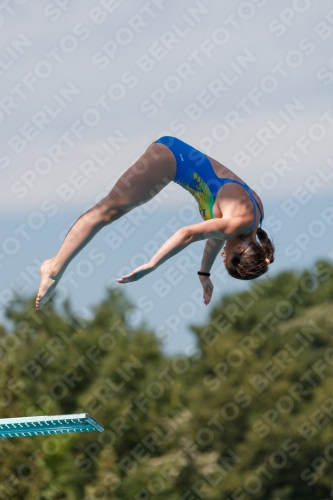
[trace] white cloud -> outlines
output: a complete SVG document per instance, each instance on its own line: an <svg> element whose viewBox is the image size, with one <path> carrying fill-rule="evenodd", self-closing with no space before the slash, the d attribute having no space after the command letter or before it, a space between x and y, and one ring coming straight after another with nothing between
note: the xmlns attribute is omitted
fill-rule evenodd
<svg viewBox="0 0 333 500"><path fill-rule="evenodd" d="M25 33L34 43L4 76L3 95L7 94L55 45L62 64L51 58L53 75L46 79L36 79L36 90L25 100L17 100L19 106L2 124L2 154L10 156L12 165L0 172L2 183L1 208L23 213L37 205L46 197L53 197L55 188L92 152L98 150L102 141L117 128L129 138L128 147L122 149L112 162L74 197L73 203L90 203L94 193L117 176L158 134L169 130L170 123L176 118L187 126L183 139L196 146L219 123L225 123L224 118L254 86L258 86L265 75L272 74L272 68L280 63L288 76L275 72L279 88L273 93L263 92L260 107L253 106L253 115L241 114L245 121L224 141L213 143L212 155L232 169L238 170L232 156L270 120L277 120L279 109L296 96L306 107L290 124L286 130L269 145L243 173L248 182L257 182L270 165L330 107L332 85L325 86L316 77L317 71L330 57L331 39L323 40L313 31L313 27L331 8L329 0L309 2L309 9L305 12L295 12L301 7L288 1L275 2L252 2L255 15L251 20L250 4L239 1L224 7L219 0L196 2L189 0L178 5L165 2L164 12L151 2L125 1L98 27L87 14L99 3L90 0L83 4L68 2L68 9L58 21L52 22L43 13L46 4L32 0L24 6L16 6L17 15L8 18L2 33L8 44L19 32ZM81 119L89 107L94 107L102 113L100 123L94 127L86 127L83 141L78 141L75 148L54 165L48 175L37 175L35 188L25 197L20 200L11 193L11 185L34 168L35 162L77 119ZM54 94L70 80L80 89L80 93L27 147L19 156L8 147L8 141L44 106L54 106ZM149 74L145 74L135 62L174 24L185 29L190 23L196 25L183 40L167 53ZM221 71L231 78L240 77L204 114L200 120L194 122L184 113L185 106L194 101L199 105L197 97ZM315 165L331 153L330 136L332 132L328 126L328 136L324 141L313 145L310 153L302 158L301 178L309 174ZM92 57L108 40L118 40L116 56L104 71L92 63ZM292 9L294 5L293 27L287 28L284 36L277 38L270 28L270 24L285 9ZM230 41L224 45L211 47L207 44L199 45L220 26L230 28ZM149 118L140 109L141 103L155 92L155 105L158 91L166 93L155 116ZM111 84L116 84L115 90L126 93L125 99L106 98L107 105L113 108L108 112L93 103L109 90ZM150 11L142 12L144 27L140 34L135 34L129 21L149 4ZM248 49L257 58L245 71L236 57ZM189 14L189 9L199 5L205 6L211 12L199 21ZM64 53L60 46L65 47L86 36L73 53ZM295 187L299 179L291 174L288 180L288 188ZM279 184L273 196L282 196L286 185ZM130 72L138 77L137 82L130 82L124 72ZM185 62L192 64L188 74L180 68ZM83 22L86 32L81 28L73 35L74 26ZM299 42L305 36L310 40L300 47ZM126 36L133 36L133 41L126 46ZM10 57L6 51L2 51L3 57ZM313 55L309 43L315 45ZM233 23L241 26L239 32ZM197 56L192 56L195 50L199 51ZM182 16L187 13L187 22ZM202 66L196 61L199 56ZM172 86L180 87L176 92ZM191 61L186 60L192 54Z"/></svg>

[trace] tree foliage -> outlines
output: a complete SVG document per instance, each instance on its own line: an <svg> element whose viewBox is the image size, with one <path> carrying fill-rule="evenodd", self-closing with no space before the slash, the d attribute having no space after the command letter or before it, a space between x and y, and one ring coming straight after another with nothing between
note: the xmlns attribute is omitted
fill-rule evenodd
<svg viewBox="0 0 333 500"><path fill-rule="evenodd" d="M143 500L168 499L247 500L252 498L270 500L333 499L333 341L332 337L333 267L325 262L318 262L315 267L300 274L284 272L272 279L263 279L253 283L246 292L222 297L220 303L213 308L208 324L191 327L199 350L191 357L166 358L156 337L144 324L133 330L126 323L125 312L132 306L122 293L108 290L105 299L94 309L94 318L88 321L74 316L68 302L60 315L51 302L44 312L35 313L33 300L15 300L6 313L13 329L0 328L0 354L1 358L0 397L1 418L88 412L105 426L104 433L93 433L0 440L0 499L51 500L59 498L93 500L102 498Z"/></svg>

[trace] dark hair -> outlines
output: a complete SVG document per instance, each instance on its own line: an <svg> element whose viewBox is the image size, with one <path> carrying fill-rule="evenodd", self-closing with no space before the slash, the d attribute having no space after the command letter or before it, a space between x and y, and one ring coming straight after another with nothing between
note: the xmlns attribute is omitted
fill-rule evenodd
<svg viewBox="0 0 333 500"><path fill-rule="evenodd" d="M265 231L260 228L258 228L256 232L257 237L260 243L252 241L246 251L238 257L238 256L233 257L229 265L225 264L227 270L230 276L242 280L249 280L257 278L267 272L268 268L268 264L274 262L274 246Z"/></svg>

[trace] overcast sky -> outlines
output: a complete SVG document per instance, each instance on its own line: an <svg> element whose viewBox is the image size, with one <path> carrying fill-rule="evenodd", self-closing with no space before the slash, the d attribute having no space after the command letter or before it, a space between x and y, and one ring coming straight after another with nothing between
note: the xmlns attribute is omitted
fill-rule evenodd
<svg viewBox="0 0 333 500"><path fill-rule="evenodd" d="M15 289L28 297L38 290L38 278L26 268L53 256L65 233L79 215L108 192L116 180L149 145L161 135L174 135L209 154L233 170L260 194L265 206L264 228L273 236L277 247L276 262L271 274L284 269L311 266L317 258L332 258L333 110L333 10L331 0L258 0L229 2L218 0L184 0L180 2L130 0L66 1L9 0L1 5L0 16L1 43L0 58L1 95L0 100L1 248L0 253L1 276L0 303L4 307ZM188 225L201 221L193 199L178 186L170 185L164 194L144 209L145 219L138 228L131 219L110 226L92 242L69 268L72 278L63 289L64 296L68 293L77 312L89 316L91 306L103 296L106 286L127 267L142 264L152 247L163 242L163 234L171 235L175 225ZM143 319L164 339L168 352L183 352L192 342L187 327L204 321L208 310L200 303L200 286L196 274L200 264L201 245L196 245L186 253L194 268L185 272L180 256L176 256L142 281L124 286L128 295L138 307L137 312L128 315L128 321L136 324ZM221 261L214 265L215 302L219 301L222 293L247 286L222 275ZM112 243L117 233L119 245Z"/></svg>

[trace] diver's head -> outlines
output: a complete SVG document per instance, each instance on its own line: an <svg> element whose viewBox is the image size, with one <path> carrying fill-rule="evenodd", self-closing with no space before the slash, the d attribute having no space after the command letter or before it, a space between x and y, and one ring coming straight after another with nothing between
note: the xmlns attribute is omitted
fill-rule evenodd
<svg viewBox="0 0 333 500"><path fill-rule="evenodd" d="M274 246L268 237L266 232L259 227L256 232L252 231L249 235L241 235L227 241L221 254L224 259L224 263L229 275L237 279L246 280L254 279L266 273L268 269L268 265L274 261Z"/></svg>

